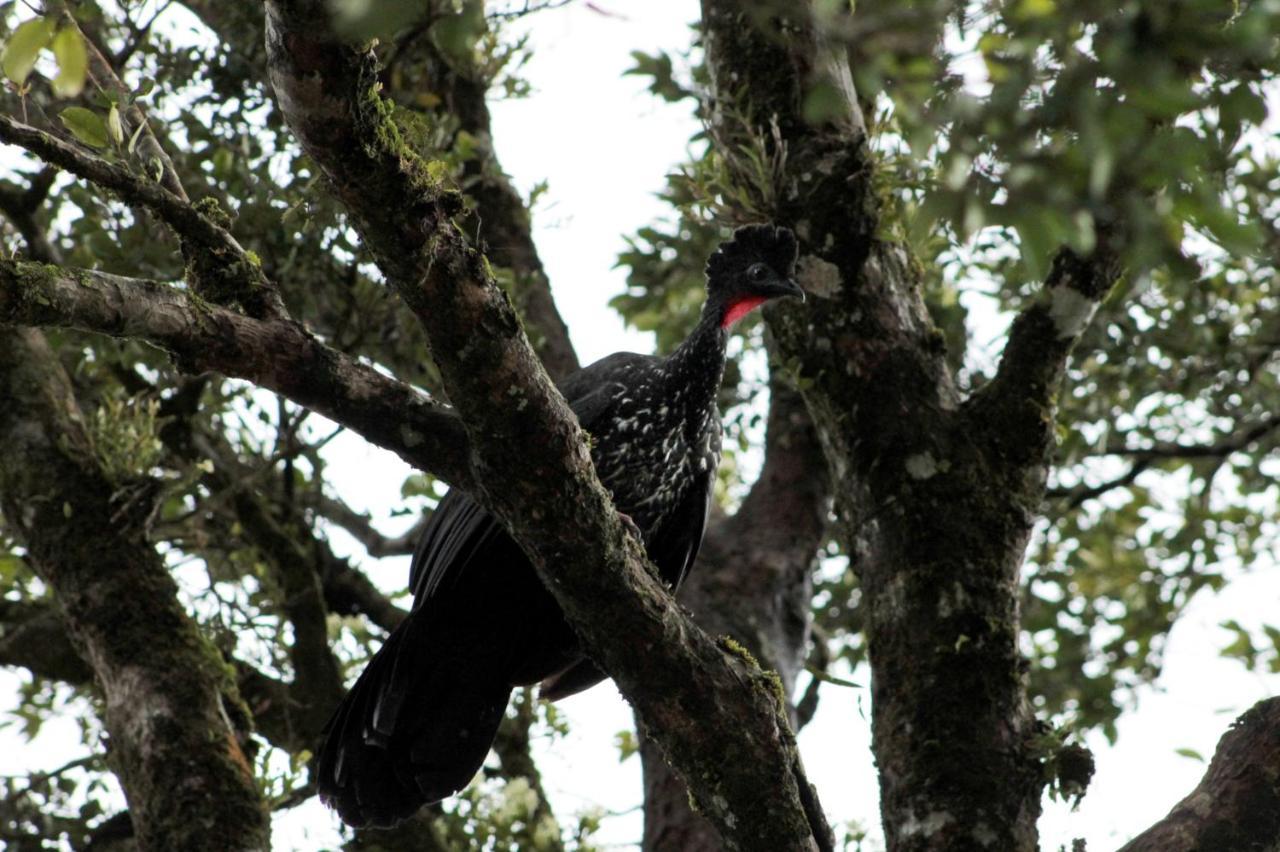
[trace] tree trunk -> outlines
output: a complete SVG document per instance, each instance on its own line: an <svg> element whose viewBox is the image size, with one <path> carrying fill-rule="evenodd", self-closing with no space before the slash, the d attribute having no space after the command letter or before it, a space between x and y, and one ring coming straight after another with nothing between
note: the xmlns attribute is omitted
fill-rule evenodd
<svg viewBox="0 0 1280 852"><path fill-rule="evenodd" d="M112 478L113 460L100 458L74 399L69 382L39 331L0 327L0 444L0 489L7 526L20 535L34 567L55 594L71 639L92 670L105 702L104 723L109 734L108 759L123 785L139 847L145 850L268 849L270 842L268 817L244 749L251 725L249 714L219 653L204 639L179 602L176 587L158 553L146 540L146 527L156 493L152 480Z"/></svg>

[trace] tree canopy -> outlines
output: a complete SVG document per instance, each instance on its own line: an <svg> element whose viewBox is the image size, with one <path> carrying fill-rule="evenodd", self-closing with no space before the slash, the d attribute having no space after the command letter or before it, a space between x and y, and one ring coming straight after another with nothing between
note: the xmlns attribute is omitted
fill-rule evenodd
<svg viewBox="0 0 1280 852"><path fill-rule="evenodd" d="M849 677L867 684L887 849L1035 849L1042 798L1086 796L1094 765L1084 738L1116 740L1118 719L1161 671L1168 636L1193 599L1276 564L1280 423L1280 157L1274 116L1280 9L1275 0L1005 0L703 0L687 51L633 54L633 71L660 100L690 105L703 125L661 192L668 213L625 234L626 287L610 304L666 352L686 334L701 306L705 257L738 223L774 221L797 231L805 305L777 305L737 328L721 399L730 447L702 555L676 606L618 520L590 465L588 442L553 385L580 365L531 228L539 194L522 195L499 164L490 101L530 97L527 32L564 3L52 0L0 4L6 168L0 190L0 664L21 674L13 718L28 739L53 716L79 720L79 758L55 771L0 778L0 837L15 848L267 848L271 814L312 799L311 755L329 712L381 638L404 617L402 588L370 581L376 560L412 552L417 527L393 536L332 486L332 440L349 432L416 468L398 487L405 516L428 510L448 486L466 489L504 521L638 718L618 746L644 761L644 849L821 849L861 844L861 828L829 825L794 742L824 694ZM564 811L545 791L530 740L565 734L565 718L529 690L512 703L487 770L469 790L399 830L350 834L353 849L591 849L599 815ZM1280 699L1268 699L1233 724L1194 795L1125 849L1250 849L1280 842ZM1222 656L1261 674L1280 673L1280 622L1237 618ZM339 534L364 552L343 557Z"/></svg>

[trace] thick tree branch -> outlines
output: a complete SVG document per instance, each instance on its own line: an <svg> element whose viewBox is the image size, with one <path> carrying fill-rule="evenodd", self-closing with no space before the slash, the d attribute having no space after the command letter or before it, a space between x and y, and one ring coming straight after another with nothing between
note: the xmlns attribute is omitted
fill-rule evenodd
<svg viewBox="0 0 1280 852"><path fill-rule="evenodd" d="M0 665L23 667L39 677L75 684L86 683L92 679L94 673L79 655L67 635L66 626L61 616L51 604L36 602L13 601L0 599Z"/></svg>
<svg viewBox="0 0 1280 852"><path fill-rule="evenodd" d="M111 482L96 457L65 373L37 331L0 329L0 397L11 403L0 409L0 494L7 523L28 549L30 562L54 592L74 642L92 669L105 698L105 725L111 736L110 759L126 792L138 837L145 848L189 850L267 847L270 825L242 746L250 722L218 654L199 633L178 602L176 586L144 531L151 508L146 482ZM206 829L211 821L220 827L216 833Z"/></svg>
<svg viewBox="0 0 1280 852"><path fill-rule="evenodd" d="M1271 698L1260 702L1236 720L1220 740L1208 769L1198 786L1163 819L1122 847L1121 852L1196 852L1200 850L1262 850L1280 847L1280 698Z"/></svg>
<svg viewBox="0 0 1280 852"><path fill-rule="evenodd" d="M529 346L509 302L494 284L486 263L451 222L459 199L433 185L424 165L404 143L377 90L373 57L346 47L318 26L326 8L320 2L268 2L268 55L273 86L290 127L330 179L384 273L425 327L448 394L467 426L473 454L477 496L502 519L529 556L593 656L611 674L650 732L691 783L692 793L731 845L772 850L807 849L826 827L811 827L793 774L798 758L783 708L767 677L751 661L727 654L686 618L651 574L639 542L627 535L592 467L585 438Z"/></svg>
<svg viewBox="0 0 1280 852"><path fill-rule="evenodd" d="M192 269L196 286L218 303L232 297L241 303L250 314L259 317L282 318L286 312L274 287L263 275L258 263L249 256L227 230L205 213L216 214L216 208L201 209L163 187L139 177L122 166L108 162L56 137L0 114L0 140L22 147L49 163L60 167L98 186L115 192L125 201L151 211L177 233L189 258L193 258Z"/></svg>
<svg viewBox="0 0 1280 852"><path fill-rule="evenodd" d="M4 259L0 263L0 322L39 326L68 327L146 341L169 352L182 370L198 373L211 370L257 383L348 427L375 444L391 450L412 465L464 486L471 482L466 439L460 421L448 410L406 385L325 346L294 321L258 320L201 302L176 287L98 272L72 271Z"/></svg>

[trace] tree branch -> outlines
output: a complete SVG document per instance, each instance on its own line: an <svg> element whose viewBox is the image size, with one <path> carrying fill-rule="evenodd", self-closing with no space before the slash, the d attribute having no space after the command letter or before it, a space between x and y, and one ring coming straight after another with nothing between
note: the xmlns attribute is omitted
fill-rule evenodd
<svg viewBox="0 0 1280 852"><path fill-rule="evenodd" d="M1221 739L1208 768L1199 785L1163 819L1125 845L1119 852L1192 852L1196 850L1235 850L1274 849L1280 842L1280 698L1271 698L1260 702L1236 720Z"/></svg>
<svg viewBox="0 0 1280 852"><path fill-rule="evenodd" d="M974 395L970 404L976 418L997 435L1000 446L1019 466L1037 471L1041 484L1047 471L1049 454L1054 444L1053 431L1056 394L1066 372L1068 356L1098 307L1122 272L1116 243L1119 237L1112 229L1099 228L1098 245L1092 254L1085 258L1066 248L1059 249L1039 296L1023 308L1012 324L995 378Z"/></svg>
<svg viewBox="0 0 1280 852"><path fill-rule="evenodd" d="M369 555L375 558L381 558L386 556L407 555L413 553L418 539L425 524L425 516L405 533L394 537L385 535L376 529L368 516L354 510L342 501L323 494L318 494L308 500L314 512L339 526L359 541Z"/></svg>
<svg viewBox="0 0 1280 852"><path fill-rule="evenodd" d="M1133 458L1133 462L1124 474L1094 486L1089 486L1082 482L1070 488L1051 488L1046 490L1046 497L1067 499L1066 509L1073 509L1092 499L1117 488L1129 485L1143 472L1162 460L1183 459L1224 458L1247 447L1280 429L1280 416L1275 416L1243 429L1216 442L1208 444L1187 444L1179 442L1157 443L1145 448L1130 448L1122 441L1109 444L1099 455L1129 456Z"/></svg>
<svg viewBox="0 0 1280 852"><path fill-rule="evenodd" d="M71 271L21 261L0 260L0 322L26 325L68 327L146 341L171 353L181 370L198 373L211 370L256 383L324 415L400 456L408 463L458 486L471 483L466 437L458 419L447 408L434 403L418 391L324 345L291 320L259 320L203 303L176 287L99 272Z"/></svg>
<svg viewBox="0 0 1280 852"><path fill-rule="evenodd" d="M476 494L521 544L591 654L609 672L667 754L691 782L692 794L731 844L783 850L809 848L820 829L809 824L792 769L798 758L783 708L764 673L746 659L727 654L678 610L652 573L638 541L627 535L592 466L585 438L529 346L510 303L495 284L483 256L470 247L450 219L460 209L457 197L436 187L419 158L405 145L377 90L374 57L346 47L319 26L325 7L315 0L269 0L267 38L271 79L288 124L328 177L388 279L426 328L445 388L466 425L474 460Z"/></svg>
<svg viewBox="0 0 1280 852"><path fill-rule="evenodd" d="M249 257L230 233L198 208L161 186L138 177L125 168L90 154L45 132L0 114L0 140L22 147L49 163L60 167L100 187L114 191L126 202L150 210L179 235L186 253L198 259L195 284L215 301L234 298L254 317L283 318L286 312L274 287L264 276L257 262ZM205 207L205 211L215 212L216 208Z"/></svg>
<svg viewBox="0 0 1280 852"><path fill-rule="evenodd" d="M1117 442L1109 443L1101 454L1129 456L1139 459L1178 459L1221 458L1242 450L1280 429L1280 415L1272 415L1255 424L1242 428L1218 441L1207 444L1188 444L1180 442L1155 443L1147 447L1129 447L1122 439Z"/></svg>
<svg viewBox="0 0 1280 852"><path fill-rule="evenodd" d="M512 292L526 327L531 329L534 347L550 375L558 381L580 365L565 326L552 297L550 285L532 238L530 220L524 201L503 172L493 148L490 117L485 95L490 81L466 59L444 56L425 33L415 32L395 55L399 73L378 75L387 97L407 109L418 110L426 122L437 119L432 113L422 113L416 102L427 92L439 96L442 112L457 118L459 130L465 131L475 139L475 154L466 161L465 192L474 200L474 211L467 209L463 232L478 234L493 264L511 270L514 278ZM260 67L257 79L266 78L263 18L234 4L211 0L184 0L184 4L223 40Z"/></svg>
<svg viewBox="0 0 1280 852"><path fill-rule="evenodd" d="M56 5L62 12L62 25L72 27L81 33L88 52L88 74L94 84L103 92L109 92L123 107L119 112L124 138L131 138L136 128L141 129L133 148L134 159L144 170L156 163L160 165L159 183L170 193L182 202L189 202L188 197L170 157L158 140L139 103L118 76L115 63L116 57L108 58L110 54L99 47L99 40L86 33L69 8L66 0L57 0Z"/></svg>

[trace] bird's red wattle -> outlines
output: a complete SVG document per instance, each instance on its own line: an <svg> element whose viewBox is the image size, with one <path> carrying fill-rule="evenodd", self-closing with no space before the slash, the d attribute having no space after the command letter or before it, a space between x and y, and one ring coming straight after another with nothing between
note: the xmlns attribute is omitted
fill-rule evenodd
<svg viewBox="0 0 1280 852"><path fill-rule="evenodd" d="M729 328L735 323L751 311L765 302L768 298L761 296L748 296L737 299L729 304L721 324L722 328Z"/></svg>

